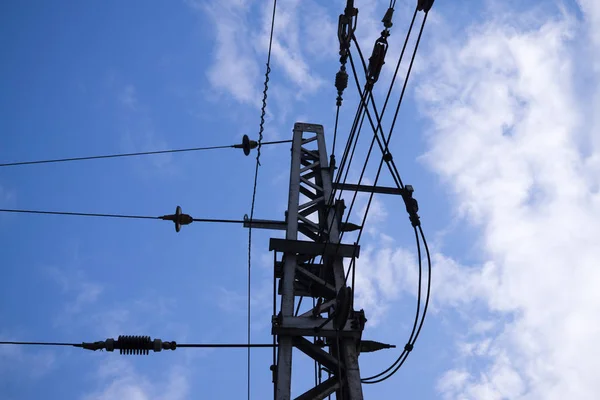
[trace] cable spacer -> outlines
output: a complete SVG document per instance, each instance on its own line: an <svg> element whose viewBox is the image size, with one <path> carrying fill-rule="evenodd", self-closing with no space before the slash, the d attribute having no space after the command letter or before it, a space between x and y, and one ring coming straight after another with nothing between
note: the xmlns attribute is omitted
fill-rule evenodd
<svg viewBox="0 0 600 400"><path fill-rule="evenodd" d="M420 225L420 218L418 214L419 209L417 200L413 198L413 194L414 190L412 185L407 185L401 190L401 194L406 206L407 213L409 214L409 218L413 227L416 227Z"/></svg>
<svg viewBox="0 0 600 400"><path fill-rule="evenodd" d="M410 352L412 351L414 347L413 346L412 344L408 343L407 343L404 348L405 351Z"/></svg>

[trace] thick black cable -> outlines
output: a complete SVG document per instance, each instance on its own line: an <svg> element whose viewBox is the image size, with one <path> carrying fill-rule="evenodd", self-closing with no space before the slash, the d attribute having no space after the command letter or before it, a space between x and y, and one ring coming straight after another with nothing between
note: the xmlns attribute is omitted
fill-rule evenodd
<svg viewBox="0 0 600 400"><path fill-rule="evenodd" d="M381 150L384 155L388 150L389 143L393 132L393 128L401 105L413 65L425 24L427 16L427 12L422 23L415 47L404 82L400 97L396 109L392 126L388 134L387 139L384 136L384 141L386 145L385 150ZM358 243L362 234L368 213L374 197L374 192L370 193L370 194L367 206L358 236L357 244ZM387 164L393 177L394 175L393 169L397 175L397 179L396 183L399 188L404 188L399 173L396 167L393 159L385 164ZM385 110L383 110L381 115L377 116L376 106L371 95L371 98L378 122L378 127L383 136L383 132L381 129L381 119ZM381 169L385 159L383 156L380 162L375 180L373 185L376 186L379 178ZM405 47L416 16L416 10L413 16L407 37L405 41ZM371 124L373 125L370 115L367 110L367 115ZM355 271L352 269L353 281L355 280ZM354 68L354 66L351 59L350 59L352 67ZM359 50L358 43L354 43L357 45L357 50ZM404 52L404 47L401 55L402 56ZM397 70L400 64L397 64ZM354 266L355 262L350 264ZM389 93L391 92L391 87Z"/></svg>
<svg viewBox="0 0 600 400"><path fill-rule="evenodd" d="M421 252L420 245L417 228L413 227L414 231L417 245L419 268L418 283L417 304L415 316L413 326L407 343L411 343L415 334L419 322L421 299L422 268L421 256ZM376 375L369 377L361 379L368 382L369 381L377 378L385 374L394 368L397 364L405 355L408 351L407 352L406 347L401 354L393 364L388 368L384 371Z"/></svg>
<svg viewBox="0 0 600 400"><path fill-rule="evenodd" d="M381 132L385 146L382 145L381 140L383 140L379 138L378 131L375 127L372 117L369 110L369 99L373 105L376 119L379 120L383 117L378 114L374 100L371 92L367 98L366 113L367 117L372 128L374 133L373 139L377 142L383 157L388 151L388 144L389 140L386 141L385 136L381 128L378 130ZM390 165L388 163L388 168L397 186L401 189L402 185L395 163L391 160ZM355 67L352 56L350 54L350 63L353 70L355 70ZM355 79L358 91L361 92L360 85L358 79ZM356 50L360 52L360 48L358 46ZM363 59L361 54L361 60Z"/></svg>
<svg viewBox="0 0 600 400"><path fill-rule="evenodd" d="M271 53L274 29L277 0L273 0L273 7L268 51L266 67L264 86L259 129L259 134L254 179L250 218L253 219L256 197L257 184L263 135L267 102L267 96L270 70ZM248 293L247 300L247 341L250 345L251 335L251 258L252 236L252 228L250 225L248 235L248 268L247 289ZM251 388L251 349L248 347L247 356L247 398L250 400Z"/></svg>
<svg viewBox="0 0 600 400"><path fill-rule="evenodd" d="M151 155L186 152L193 152L211 150L230 148L236 148L237 145L222 145L224 146L200 147L164 150L143 152L102 155L78 157L55 159L40 160L5 163L0 164L0 167L4 167L39 164L54 163L78 161L101 159L117 158L138 156ZM271 145L291 142L291 140L284 140L280 141L265 142L260 145Z"/></svg>
<svg viewBox="0 0 600 400"><path fill-rule="evenodd" d="M431 283L431 256L425 236L421 226L419 226L419 232L423 242L426 252L428 264L428 277L427 292L422 316L417 330L413 338L409 341L412 351L412 347L416 341L421 331L427 312L430 299ZM401 367L407 358L410 351L407 351L405 346L405 350L393 365L397 364L399 360L400 362L392 372L385 377L378 380L372 381L370 377L365 379L364 383L369 384L373 384L381 382L387 379L396 373ZM376 376L380 376L384 373L387 372L392 368L388 368L387 370Z"/></svg>
<svg viewBox="0 0 600 400"><path fill-rule="evenodd" d="M407 72L405 80L399 100L397 105L392 123L388 135L388 143L391 136L395 126L399 112L400 107L406 90L407 85L412 69L419 46L422 36L427 19L429 13L425 13L423 21L420 28L415 47Z"/></svg>

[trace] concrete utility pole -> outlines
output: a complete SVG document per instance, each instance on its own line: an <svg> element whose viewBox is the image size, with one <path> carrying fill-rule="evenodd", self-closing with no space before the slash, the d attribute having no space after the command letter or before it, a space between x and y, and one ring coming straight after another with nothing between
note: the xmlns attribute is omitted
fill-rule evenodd
<svg viewBox="0 0 600 400"><path fill-rule="evenodd" d="M340 223L344 209L343 201L330 203L333 172L328 163L323 126L314 124L295 123L291 153L291 166L288 207L286 221L286 239L270 239L270 249L276 252L274 269L275 278L279 278L278 292L281 306L279 313L273 317L272 334L277 337L278 347L277 365L272 367L276 400L291 400L292 355L294 347L322 365L331 376L316 386L311 384L296 400L323 399L335 392L338 400L363 400L358 360L360 342L365 321L364 312L352 310L352 292L345 282L343 258L359 257L359 247L355 245L339 244L340 231L352 229ZM302 295L312 306L314 298L317 306L302 314L294 317L296 298ZM326 339L315 345L305 337L318 337ZM316 263L315 258L323 257L323 264ZM298 234L303 234L307 240L298 240ZM281 262L277 260L277 254L282 254ZM329 352L322 350L328 346Z"/></svg>

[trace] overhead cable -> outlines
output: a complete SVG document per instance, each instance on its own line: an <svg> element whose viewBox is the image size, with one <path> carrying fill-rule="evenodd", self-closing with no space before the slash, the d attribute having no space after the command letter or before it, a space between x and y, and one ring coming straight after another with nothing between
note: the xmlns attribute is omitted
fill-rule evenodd
<svg viewBox="0 0 600 400"><path fill-rule="evenodd" d="M259 127L259 136L257 146L257 154L255 168L253 188L251 205L250 218L252 221L254 214L258 177L263 136L267 103L269 76L271 70L270 66L271 54L276 14L277 0L274 0L271 21L268 52L267 56L264 86ZM251 337L251 259L252 237L252 226L250 226L248 232L248 263L247 286L247 341L250 345ZM250 400L251 388L250 380L251 376L251 348L248 346L247 357L247 398Z"/></svg>
<svg viewBox="0 0 600 400"><path fill-rule="evenodd" d="M245 154L248 155L250 151L258 146L258 142L251 140L245 135L242 144L205 147L199 147L175 149L153 151L130 153L124 153L78 157L40 160L13 162L0 164L0 167L4 167L28 165L39 164L55 163L79 161L101 159L118 158L140 156L165 154L187 152L193 152L213 150L230 148L243 149ZM292 140L282 140L278 141L264 142L260 145L272 145L286 143L290 143Z"/></svg>
<svg viewBox="0 0 600 400"><path fill-rule="evenodd" d="M133 219L164 220L174 222L177 233L181 226L189 224L193 222L210 223L218 223L241 224L245 226L252 227L254 222L255 224L266 225L272 224L274 226L283 224L278 221L245 219L241 220L233 219L201 218L195 218L182 212L181 207L177 205L175 214L156 216L133 215L121 214L89 213L77 212L55 211L29 210L25 209L0 209L0 212L11 213L27 214L71 216L94 217L110 218Z"/></svg>

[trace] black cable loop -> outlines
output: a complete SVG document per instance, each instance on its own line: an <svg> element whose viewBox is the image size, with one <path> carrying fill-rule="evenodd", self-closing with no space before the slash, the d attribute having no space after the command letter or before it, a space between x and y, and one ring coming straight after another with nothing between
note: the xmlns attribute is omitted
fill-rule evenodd
<svg viewBox="0 0 600 400"><path fill-rule="evenodd" d="M421 226L418 226L419 232L422 239L426 251L428 264L428 278L427 291L425 303L419 326L413 338L408 343L401 355L390 367L380 374L365 379L360 382L367 384L373 384L381 382L387 379L396 373L401 367L407 358L413 347L422 329L428 308L430 298L431 280L431 256L425 236ZM372 379L380 376L390 371L396 364L396 367L390 374L383 378L373 381Z"/></svg>

